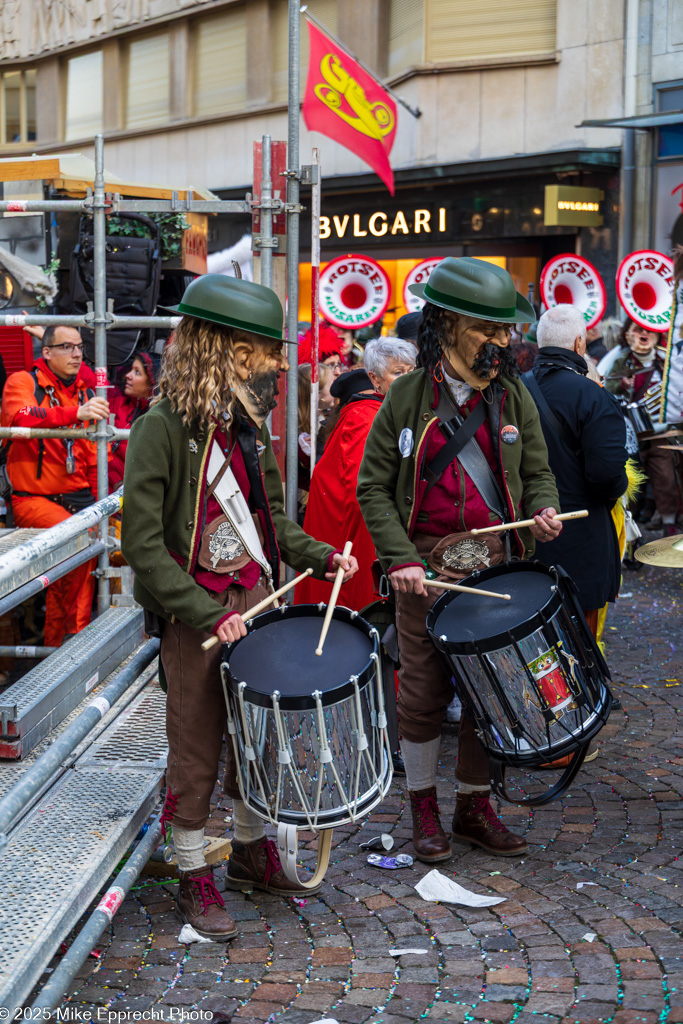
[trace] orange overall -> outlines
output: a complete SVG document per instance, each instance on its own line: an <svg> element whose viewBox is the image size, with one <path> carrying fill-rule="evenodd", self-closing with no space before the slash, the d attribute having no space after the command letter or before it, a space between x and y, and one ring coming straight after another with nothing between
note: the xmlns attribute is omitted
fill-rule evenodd
<svg viewBox="0 0 683 1024"><path fill-rule="evenodd" d="M92 441L74 440L71 452L74 462L74 473L67 472L67 448L61 439L12 439L7 458L7 471L14 491L12 504L16 527L49 528L69 518L70 513L55 500L55 496L89 489L96 495L96 449ZM88 400L87 386L80 372L69 386L54 374L43 359L38 359L32 368L35 375L22 371L10 375L3 391L0 421L3 426L44 427L61 427L80 426L77 417L78 406ZM49 586L46 597L45 646L60 646L65 635L79 632L90 621L94 590L94 560L90 560Z"/></svg>

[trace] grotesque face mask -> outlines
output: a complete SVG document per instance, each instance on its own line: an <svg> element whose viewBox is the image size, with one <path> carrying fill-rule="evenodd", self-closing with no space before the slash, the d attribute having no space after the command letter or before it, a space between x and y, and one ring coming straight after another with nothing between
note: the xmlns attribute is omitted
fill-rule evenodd
<svg viewBox="0 0 683 1024"><path fill-rule="evenodd" d="M447 323L448 342L444 346L444 354L453 369L460 378L477 390L484 390L491 381L502 372L516 372L516 364L510 348L511 326L444 310Z"/></svg>
<svg viewBox="0 0 683 1024"><path fill-rule="evenodd" d="M235 374L234 391L250 417L258 426L262 425L271 411L275 408L278 393L278 380L280 372L288 369L283 343L245 332L235 331L233 337Z"/></svg>

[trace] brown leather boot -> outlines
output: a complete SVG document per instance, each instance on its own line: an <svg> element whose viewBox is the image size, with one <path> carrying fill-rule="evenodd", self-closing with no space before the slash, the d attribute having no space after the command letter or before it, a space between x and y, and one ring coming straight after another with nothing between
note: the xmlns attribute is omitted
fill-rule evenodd
<svg viewBox="0 0 683 1024"><path fill-rule="evenodd" d="M263 837L251 843L245 843L232 839L232 850L228 862L226 885L235 890L248 890L255 888L275 894L286 896L306 896L313 895L320 891L322 883L311 889L307 889L290 880L283 870L276 844L271 840Z"/></svg>
<svg viewBox="0 0 683 1024"><path fill-rule="evenodd" d="M215 886L211 869L208 865L202 869L186 872L178 871L179 888L176 900L177 914L182 921L192 926L198 934L214 941L222 941L234 938L238 934L233 920L224 908L225 904Z"/></svg>
<svg viewBox="0 0 683 1024"><path fill-rule="evenodd" d="M491 805L488 790L473 793L456 794L456 808L452 825L453 839L462 842L469 842L482 848L491 854L510 857L525 854L529 850L525 839L509 831L497 817Z"/></svg>
<svg viewBox="0 0 683 1024"><path fill-rule="evenodd" d="M449 841L441 825L435 787L432 787L418 791L409 791L413 823L413 844L417 858L426 863L433 863L448 859L452 853Z"/></svg>

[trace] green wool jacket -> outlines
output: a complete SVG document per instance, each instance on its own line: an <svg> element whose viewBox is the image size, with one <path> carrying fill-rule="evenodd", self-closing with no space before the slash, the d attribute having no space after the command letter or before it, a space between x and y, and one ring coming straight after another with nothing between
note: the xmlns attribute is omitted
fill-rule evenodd
<svg viewBox="0 0 683 1024"><path fill-rule="evenodd" d="M419 368L393 382L370 429L358 478L357 496L384 572L403 566L420 563L421 559L411 539L426 483L423 477L428 435L439 426L435 411L438 397L435 386ZM518 378L506 378L492 386L494 400L489 411L489 420L508 505L508 520L531 517L543 508L552 507L559 511L559 498L554 477L548 465L548 454L535 404L524 384ZM535 549L534 538L528 529L516 531L523 557L531 557ZM501 443L501 431L510 424L518 429L520 435L513 444Z"/></svg>
<svg viewBox="0 0 683 1024"><path fill-rule="evenodd" d="M227 613L193 578L202 529L207 464L216 425L186 427L164 398L133 424L126 454L121 540L122 553L135 573L134 597L147 611L167 620L177 619L194 628L212 633ZM314 540L285 516L282 481L266 426L257 428L250 420L241 419L238 437L251 485L250 506L261 509L260 519L266 540L264 547L277 586L280 553L287 564L302 571L311 565L317 578L323 579L333 547Z"/></svg>

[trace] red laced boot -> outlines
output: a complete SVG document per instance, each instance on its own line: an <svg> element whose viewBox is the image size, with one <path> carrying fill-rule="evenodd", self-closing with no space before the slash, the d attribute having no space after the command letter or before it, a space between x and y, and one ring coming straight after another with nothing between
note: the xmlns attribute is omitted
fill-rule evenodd
<svg viewBox="0 0 683 1024"><path fill-rule="evenodd" d="M491 805L489 791L481 791L456 795L456 808L452 825L452 839L461 842L470 842L497 856L516 856L524 854L529 850L525 839L509 831L497 817Z"/></svg>
<svg viewBox="0 0 683 1024"><path fill-rule="evenodd" d="M244 843L233 839L231 852L228 863L226 884L232 889L241 890L255 888L278 895L287 896L313 895L321 890L322 882L315 888L305 888L289 879L283 870L276 844L271 840L263 837L250 843Z"/></svg>
<svg viewBox="0 0 683 1024"><path fill-rule="evenodd" d="M211 869L208 865L201 869L185 872L179 871L179 891L176 899L177 913L181 921L192 926L198 934L214 941L230 940L238 934L233 920L224 908L225 904L215 885Z"/></svg>
<svg viewBox="0 0 683 1024"><path fill-rule="evenodd" d="M409 791L410 796L413 826L413 844L417 858L426 863L433 863L448 859L452 853L449 841L441 825L435 787L431 787L418 791Z"/></svg>

